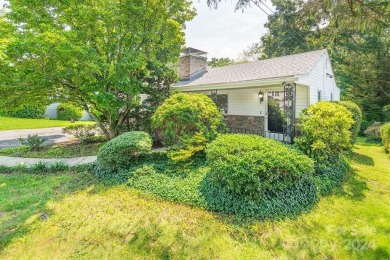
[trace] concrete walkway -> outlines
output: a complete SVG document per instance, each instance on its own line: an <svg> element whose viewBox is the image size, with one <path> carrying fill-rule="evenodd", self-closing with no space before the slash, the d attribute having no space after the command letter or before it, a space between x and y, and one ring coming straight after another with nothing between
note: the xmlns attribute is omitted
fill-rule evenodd
<svg viewBox="0 0 390 260"><path fill-rule="evenodd" d="M8 148L17 147L21 145L18 138L25 138L29 135L37 135L41 137L44 137L48 139L44 144L47 145L57 143L66 142L72 139L72 136L67 134L62 133L62 127L52 127L54 128L31 129L10 130L0 131L0 149Z"/></svg>
<svg viewBox="0 0 390 260"><path fill-rule="evenodd" d="M44 163L48 165L60 162L62 162L70 166L74 166L86 164L90 163L95 162L97 157L95 156L80 157L72 158L61 158L51 159L29 158L9 157L7 156L0 156L0 165L11 167L21 165L31 166L39 162L40 162Z"/></svg>

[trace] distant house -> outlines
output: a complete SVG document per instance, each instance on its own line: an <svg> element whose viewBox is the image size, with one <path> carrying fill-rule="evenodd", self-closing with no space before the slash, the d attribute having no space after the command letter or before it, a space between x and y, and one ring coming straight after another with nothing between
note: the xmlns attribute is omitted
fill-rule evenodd
<svg viewBox="0 0 390 260"><path fill-rule="evenodd" d="M47 106L45 112L45 116L51 119L56 119L57 117L57 107L58 107L60 103L58 102L54 103L53 103ZM92 118L87 111L83 111L83 116L78 120L83 121L90 121L94 120Z"/></svg>
<svg viewBox="0 0 390 260"><path fill-rule="evenodd" d="M340 100L340 90L336 85L331 63L327 50L321 50L275 58L216 68L207 68L207 52L188 47L181 55L180 60L179 72L181 80L173 86L173 89L185 92L202 93L210 96L225 115L225 119L230 132L252 133L274 138L280 140L291 141L295 131L294 125L301 111L311 105L323 100L336 101Z"/></svg>

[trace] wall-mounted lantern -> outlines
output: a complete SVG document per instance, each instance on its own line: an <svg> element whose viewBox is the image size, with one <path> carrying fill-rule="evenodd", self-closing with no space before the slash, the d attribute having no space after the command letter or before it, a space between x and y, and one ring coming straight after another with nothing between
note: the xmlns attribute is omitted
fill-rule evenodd
<svg viewBox="0 0 390 260"><path fill-rule="evenodd" d="M260 90L258 94L258 96L261 104L264 100L264 93Z"/></svg>

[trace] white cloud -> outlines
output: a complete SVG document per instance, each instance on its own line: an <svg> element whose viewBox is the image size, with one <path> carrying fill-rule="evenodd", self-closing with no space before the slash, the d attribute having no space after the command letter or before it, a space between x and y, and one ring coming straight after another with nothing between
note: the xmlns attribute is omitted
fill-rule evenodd
<svg viewBox="0 0 390 260"><path fill-rule="evenodd" d="M260 37L266 30L263 25L267 20L267 15L258 8L254 6L243 11L235 11L235 1L222 1L217 10L211 9L207 6L207 0L195 1L193 5L197 10L198 14L192 21L187 24L186 35L186 40L187 46L203 50L209 53L209 57L224 57L237 58L240 53L250 45L255 42L259 41Z"/></svg>

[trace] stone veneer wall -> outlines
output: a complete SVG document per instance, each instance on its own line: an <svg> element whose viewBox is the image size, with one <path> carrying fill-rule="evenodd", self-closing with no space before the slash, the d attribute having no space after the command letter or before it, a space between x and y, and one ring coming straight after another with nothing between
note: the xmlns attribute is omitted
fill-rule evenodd
<svg viewBox="0 0 390 260"><path fill-rule="evenodd" d="M233 132L242 133L248 133L252 134L263 135L264 133L264 124L265 120L263 116L252 116L232 115L228 115L226 116L225 117L225 121L229 131Z"/></svg>

